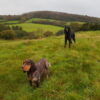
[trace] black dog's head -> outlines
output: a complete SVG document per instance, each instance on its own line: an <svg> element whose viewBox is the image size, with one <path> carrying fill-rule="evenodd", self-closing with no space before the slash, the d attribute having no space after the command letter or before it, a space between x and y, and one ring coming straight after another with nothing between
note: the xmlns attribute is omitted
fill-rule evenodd
<svg viewBox="0 0 100 100"><path fill-rule="evenodd" d="M70 29L70 26L65 25L64 28L66 29Z"/></svg>
<svg viewBox="0 0 100 100"><path fill-rule="evenodd" d="M64 30L68 31L66 32L71 32L71 27L70 26L66 26L65 24Z"/></svg>
<svg viewBox="0 0 100 100"><path fill-rule="evenodd" d="M22 69L24 72L28 72L33 69L35 70L35 64L32 60L28 59L24 61L23 62Z"/></svg>

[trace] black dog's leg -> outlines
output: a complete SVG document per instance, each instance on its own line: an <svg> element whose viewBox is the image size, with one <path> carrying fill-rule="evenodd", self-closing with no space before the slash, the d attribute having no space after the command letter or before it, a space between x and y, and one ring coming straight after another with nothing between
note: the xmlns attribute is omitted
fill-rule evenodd
<svg viewBox="0 0 100 100"><path fill-rule="evenodd" d="M64 47L66 48L67 40L66 38Z"/></svg>
<svg viewBox="0 0 100 100"><path fill-rule="evenodd" d="M73 39L74 43L76 43L76 39L74 37Z"/></svg>
<svg viewBox="0 0 100 100"><path fill-rule="evenodd" d="M73 38L74 43L76 43L75 35L74 33Z"/></svg>
<svg viewBox="0 0 100 100"><path fill-rule="evenodd" d="M69 49L71 45L71 44L69 41Z"/></svg>
<svg viewBox="0 0 100 100"><path fill-rule="evenodd" d="M72 43L71 39L69 39L69 48L70 48Z"/></svg>
<svg viewBox="0 0 100 100"><path fill-rule="evenodd" d="M67 40L67 36L65 36L65 43L64 47L66 48Z"/></svg>

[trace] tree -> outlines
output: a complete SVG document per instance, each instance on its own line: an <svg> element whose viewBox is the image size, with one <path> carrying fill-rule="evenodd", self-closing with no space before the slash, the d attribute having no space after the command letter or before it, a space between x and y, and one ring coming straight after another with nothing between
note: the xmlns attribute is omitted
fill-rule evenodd
<svg viewBox="0 0 100 100"><path fill-rule="evenodd" d="M23 30L21 26L12 26L12 30Z"/></svg>
<svg viewBox="0 0 100 100"><path fill-rule="evenodd" d="M12 30L6 30L1 32L0 33L0 38L7 40L10 40L15 39L16 35L16 33Z"/></svg>
<svg viewBox="0 0 100 100"><path fill-rule="evenodd" d="M9 30L11 28L9 26L2 24L0 24L0 32L4 31L5 30Z"/></svg>
<svg viewBox="0 0 100 100"><path fill-rule="evenodd" d="M73 31L74 29L75 33L76 31L80 31L80 29L82 26L83 25L77 22L74 23L71 23L70 25Z"/></svg>
<svg viewBox="0 0 100 100"><path fill-rule="evenodd" d="M46 37L52 36L53 34L54 33L50 31L46 31L43 35Z"/></svg>
<svg viewBox="0 0 100 100"><path fill-rule="evenodd" d="M28 34L30 33L25 32L27 31L19 30L15 30L16 34L16 37L19 38L23 38L30 35Z"/></svg>
<svg viewBox="0 0 100 100"><path fill-rule="evenodd" d="M56 32L56 36L59 36L64 34L64 30L58 30L60 31Z"/></svg>

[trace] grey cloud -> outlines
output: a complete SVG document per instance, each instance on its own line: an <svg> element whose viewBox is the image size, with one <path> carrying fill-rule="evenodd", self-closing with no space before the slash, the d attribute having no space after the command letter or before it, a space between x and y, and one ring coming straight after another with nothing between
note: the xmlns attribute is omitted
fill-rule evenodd
<svg viewBox="0 0 100 100"><path fill-rule="evenodd" d="M93 16L100 17L100 12L99 14L100 10L100 0L0 0L0 15L3 14L19 14L32 11L45 10L58 11L71 13L78 14Z"/></svg>

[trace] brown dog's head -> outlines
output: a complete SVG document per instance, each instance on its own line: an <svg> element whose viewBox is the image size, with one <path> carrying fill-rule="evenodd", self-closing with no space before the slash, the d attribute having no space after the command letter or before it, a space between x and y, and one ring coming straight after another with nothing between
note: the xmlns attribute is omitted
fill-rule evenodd
<svg viewBox="0 0 100 100"><path fill-rule="evenodd" d="M27 72L31 70L33 66L34 68L35 66L35 65L33 61L29 59L28 59L24 61L22 66L22 70L25 72Z"/></svg>

